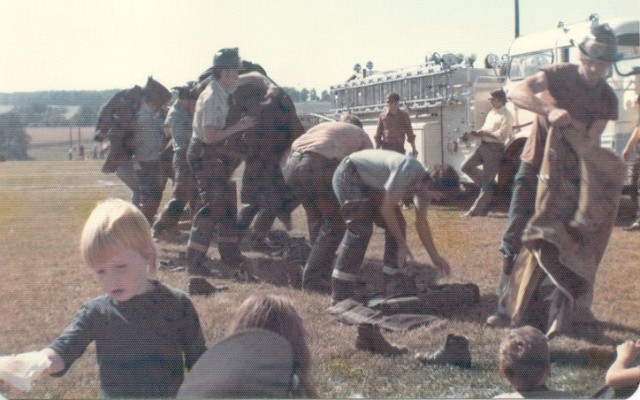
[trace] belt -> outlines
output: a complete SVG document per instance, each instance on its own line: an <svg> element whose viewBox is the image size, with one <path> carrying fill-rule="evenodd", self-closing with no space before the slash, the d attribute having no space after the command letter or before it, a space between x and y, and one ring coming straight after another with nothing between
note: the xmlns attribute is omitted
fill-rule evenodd
<svg viewBox="0 0 640 400"><path fill-rule="evenodd" d="M488 141L484 140L483 139L482 144L493 145L500 145L504 146L504 143L502 142Z"/></svg>
<svg viewBox="0 0 640 400"><path fill-rule="evenodd" d="M197 138L192 138L191 141L193 143L201 146L212 152L215 157L225 157L235 159L245 159L246 157L245 155L237 151L228 148L224 146L224 144L220 142L212 144L209 144Z"/></svg>
<svg viewBox="0 0 640 400"><path fill-rule="evenodd" d="M299 158L308 157L318 157L327 158L322 155L318 153L311 151L305 151L301 152L297 151L291 151L289 157L295 157Z"/></svg>

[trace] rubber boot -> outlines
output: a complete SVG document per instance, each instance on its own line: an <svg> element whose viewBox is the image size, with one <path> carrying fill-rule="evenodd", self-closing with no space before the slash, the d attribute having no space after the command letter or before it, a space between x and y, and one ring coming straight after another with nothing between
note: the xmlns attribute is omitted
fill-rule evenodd
<svg viewBox="0 0 640 400"><path fill-rule="evenodd" d="M368 351L374 354L378 354L386 356L394 356L406 354L408 353L408 349L396 346L387 342L383 335L381 333L379 328L370 324L358 324L358 332L355 344L355 347L359 350Z"/></svg>
<svg viewBox="0 0 640 400"><path fill-rule="evenodd" d="M225 287L216 287L212 285L203 277L193 276L189 278L188 288L188 292L190 296L198 295L209 296L221 291L225 291L229 288Z"/></svg>
<svg viewBox="0 0 640 400"><path fill-rule="evenodd" d="M331 298L332 306L346 299L351 298L355 300L354 296L356 288L356 283L348 281L332 278L332 291Z"/></svg>
<svg viewBox="0 0 640 400"><path fill-rule="evenodd" d="M425 353L416 353L415 358L424 364L452 364L460 367L471 368L471 358L468 340L463 336L459 336L452 334L448 334L444 347L431 354Z"/></svg>

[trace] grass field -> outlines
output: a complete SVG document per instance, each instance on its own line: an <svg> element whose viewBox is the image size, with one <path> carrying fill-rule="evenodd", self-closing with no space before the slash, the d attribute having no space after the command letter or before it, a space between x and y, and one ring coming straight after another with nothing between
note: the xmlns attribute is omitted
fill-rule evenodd
<svg viewBox="0 0 640 400"><path fill-rule="evenodd" d="M415 351L433 351L442 345L448 333L462 334L470 339L473 366L470 370L449 366L422 366L410 356L387 358L358 351L353 347L357 328L336 322L326 311L330 297L305 293L297 289L296 268L278 258L256 253L246 253L261 264L258 274L267 279L255 284L213 279L213 284L229 286L229 291L209 298L193 298L209 346L225 336L231 316L242 300L252 294L269 293L290 296L305 321L314 360L314 374L321 398L489 398L509 389L497 372L497 349L503 331L482 325L493 310L501 260L497 248L507 219L504 209L492 212L488 218L459 218L467 202L435 205L429 215L437 245L452 265L453 275L440 283L472 282L480 286L481 302L452 315L441 318L427 326L404 333L384 333L389 340ZM47 345L65 328L83 302L101 294L90 270L84 266L77 249L79 234L85 219L96 202L107 197L129 198L130 193L115 176L99 173L101 162L31 161L0 163L0 261L2 276L0 283L0 355L40 349ZM605 337L596 343L564 336L551 340L554 363L549 386L587 396L602 384L610 358L593 355L612 350L614 344L626 339L640 337L640 292L636 276L640 235L621 230L630 218L624 216L618 221L601 266L595 289L594 312L605 324ZM10 398L95 398L99 396L94 346L61 378L42 377L31 392L23 393L0 383L0 392ZM383 233L376 228L365 262L368 268L381 273ZM186 289L186 273L159 271L158 278L171 286ZM294 211L294 228L290 235L299 237L306 236L306 223L303 209ZM160 244L161 258L168 258L186 247L184 242ZM419 252L416 234L409 229L409 239L419 260L429 262L424 250ZM275 271L291 271L288 276L276 276ZM209 256L219 258L213 245ZM412 211L405 214L411 220Z"/></svg>

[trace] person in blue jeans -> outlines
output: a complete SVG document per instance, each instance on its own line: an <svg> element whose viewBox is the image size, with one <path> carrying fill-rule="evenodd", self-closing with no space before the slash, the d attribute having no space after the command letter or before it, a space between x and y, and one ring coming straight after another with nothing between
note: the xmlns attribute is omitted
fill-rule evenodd
<svg viewBox="0 0 640 400"><path fill-rule="evenodd" d="M609 120L616 120L618 116L618 106L617 97L605 79L607 73L617 54L616 37L607 25L597 25L591 32L578 46L581 52L579 65L563 63L543 67L539 72L511 86L506 93L509 100L518 107L536 113L533 127L522 151L520 168L515 177L508 217L508 224L503 236L500 251L504 257L501 280L498 291L499 298L497 312L485 321L492 326L504 326L511 322L502 303L506 295L509 278L517 257L522 247L522 234L535 212L536 194L538 183L538 174L544 156L547 134L551 127L564 127L577 123L587 127L585 134L591 137L600 137ZM584 298L584 302L576 306L583 309L585 317L591 316L590 309L592 292L589 288L590 292Z"/></svg>

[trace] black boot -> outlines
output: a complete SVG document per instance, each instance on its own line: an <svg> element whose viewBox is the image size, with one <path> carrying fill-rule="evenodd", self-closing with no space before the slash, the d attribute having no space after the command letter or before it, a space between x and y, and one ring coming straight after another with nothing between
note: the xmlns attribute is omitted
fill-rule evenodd
<svg viewBox="0 0 640 400"><path fill-rule="evenodd" d="M415 358L424 364L452 364L460 367L471 368L471 357L469 349L469 342L465 337L452 334L448 334L444 347L431 354L425 353L416 353Z"/></svg>
<svg viewBox="0 0 640 400"><path fill-rule="evenodd" d="M353 282L332 278L332 293L331 298L332 306L348 298L352 298L356 300L354 295L355 295L356 284Z"/></svg>
<svg viewBox="0 0 640 400"><path fill-rule="evenodd" d="M193 276L189 278L188 288L188 292L190 296L198 295L209 296L221 291L224 291L228 289L227 287L216 287L210 284L206 279L202 277Z"/></svg>
<svg viewBox="0 0 640 400"><path fill-rule="evenodd" d="M378 354L386 356L394 356L406 354L408 353L408 349L404 347L399 347L388 342L381 333L379 328L370 324L358 324L358 332L355 344L355 347L359 350L368 351L374 354Z"/></svg>

